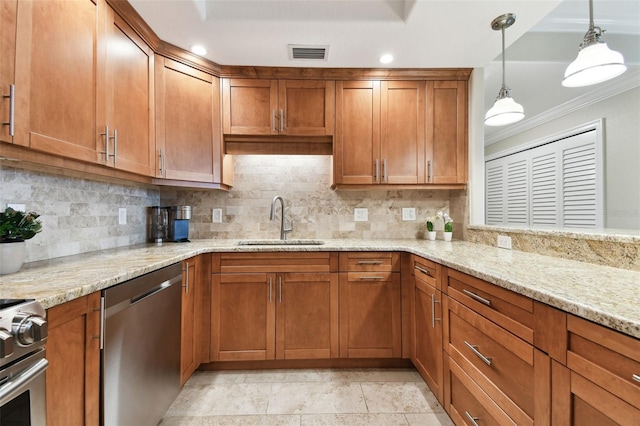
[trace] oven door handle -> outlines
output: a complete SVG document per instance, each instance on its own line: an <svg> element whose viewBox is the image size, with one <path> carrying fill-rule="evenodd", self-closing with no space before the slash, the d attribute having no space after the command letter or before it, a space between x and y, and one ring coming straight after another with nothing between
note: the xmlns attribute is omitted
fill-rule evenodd
<svg viewBox="0 0 640 426"><path fill-rule="evenodd" d="M44 372L48 366L48 361L45 359L41 359L36 363L11 379L0 387L0 407L3 406L22 392L24 386Z"/></svg>

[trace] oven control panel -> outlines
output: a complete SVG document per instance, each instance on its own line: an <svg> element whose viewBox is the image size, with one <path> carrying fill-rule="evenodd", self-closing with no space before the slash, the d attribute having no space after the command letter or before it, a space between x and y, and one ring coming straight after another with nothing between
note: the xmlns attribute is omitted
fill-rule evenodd
<svg viewBox="0 0 640 426"><path fill-rule="evenodd" d="M10 303L4 299L0 299L0 366L6 365L21 357L34 351L43 346L48 334L46 316L46 312L39 303L33 300L13 301Z"/></svg>

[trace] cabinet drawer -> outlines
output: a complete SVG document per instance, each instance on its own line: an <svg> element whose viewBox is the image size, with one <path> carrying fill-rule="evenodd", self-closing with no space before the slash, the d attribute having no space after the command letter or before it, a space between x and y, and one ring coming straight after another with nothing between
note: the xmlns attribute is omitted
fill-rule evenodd
<svg viewBox="0 0 640 426"><path fill-rule="evenodd" d="M213 264L212 263L213 272L230 273L265 272L329 272L334 271L337 264L337 254L329 252L279 253L263 253L249 252L247 253L216 253L212 254Z"/></svg>
<svg viewBox="0 0 640 426"><path fill-rule="evenodd" d="M640 340L606 328L569 314L567 319L568 337L567 366L571 369L635 407L640 409Z"/></svg>
<svg viewBox="0 0 640 426"><path fill-rule="evenodd" d="M384 282L392 281L394 274L398 274L393 272L384 272L373 271L369 272L350 272L346 273L349 282L373 282L377 281Z"/></svg>
<svg viewBox="0 0 640 426"><path fill-rule="evenodd" d="M534 410L534 394L532 390L535 379L533 346L529 344L461 304L450 300L448 304L449 308L449 333L448 351L450 355L485 392L513 419L520 425L533 424Z"/></svg>
<svg viewBox="0 0 640 426"><path fill-rule="evenodd" d="M447 269L447 294L452 298L469 307L483 316L498 324L533 345L533 301L529 298L476 278L454 270Z"/></svg>
<svg viewBox="0 0 640 426"><path fill-rule="evenodd" d="M481 390L469 375L454 361L449 358L448 380L450 384L450 389L448 411L451 417L457 425L467 424L471 426L484 425L515 425L516 423L505 414L488 395Z"/></svg>
<svg viewBox="0 0 640 426"><path fill-rule="evenodd" d="M414 255L411 260L412 266L412 274L418 279L436 288L440 289L440 273L441 267L434 262Z"/></svg>
<svg viewBox="0 0 640 426"><path fill-rule="evenodd" d="M340 271L363 271L367 272L372 271L392 271L396 272L400 270L400 257L399 253L385 252L351 252L347 253L340 253Z"/></svg>

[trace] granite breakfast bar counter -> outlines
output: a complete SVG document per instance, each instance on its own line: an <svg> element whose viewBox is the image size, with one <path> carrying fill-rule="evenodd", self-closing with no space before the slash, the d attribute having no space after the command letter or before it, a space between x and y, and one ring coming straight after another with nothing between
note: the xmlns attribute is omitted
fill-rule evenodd
<svg viewBox="0 0 640 426"><path fill-rule="evenodd" d="M139 245L60 258L25 265L22 271L15 274L0 276L0 298L36 298L46 309L109 287L199 254L214 252L287 252L310 251L397 251L415 254L562 310L640 339L640 272L626 270L529 253L500 249L490 246L462 241L451 242L415 240L325 240L323 245L267 246L238 246L238 240L196 240L189 243L166 243L162 246L150 245Z"/></svg>

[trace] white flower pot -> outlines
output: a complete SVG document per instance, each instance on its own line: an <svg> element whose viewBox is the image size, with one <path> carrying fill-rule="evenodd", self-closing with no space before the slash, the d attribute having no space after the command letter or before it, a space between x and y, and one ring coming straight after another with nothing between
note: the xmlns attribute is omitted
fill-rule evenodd
<svg viewBox="0 0 640 426"><path fill-rule="evenodd" d="M437 240L436 239L436 231L427 231L427 236L428 240L433 241Z"/></svg>
<svg viewBox="0 0 640 426"><path fill-rule="evenodd" d="M19 271L23 265L26 253L26 245L24 241L19 242L0 243L0 275L13 273Z"/></svg>
<svg viewBox="0 0 640 426"><path fill-rule="evenodd" d="M452 239L452 232L444 232L444 241L451 241Z"/></svg>

